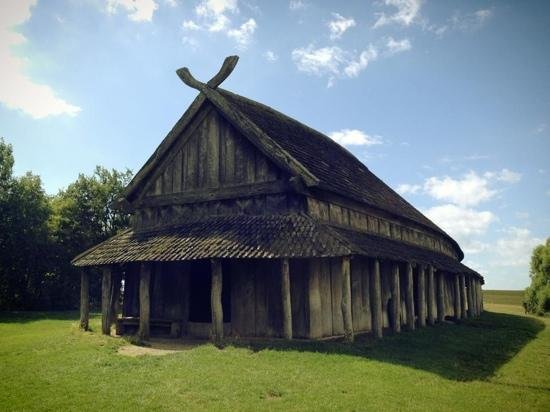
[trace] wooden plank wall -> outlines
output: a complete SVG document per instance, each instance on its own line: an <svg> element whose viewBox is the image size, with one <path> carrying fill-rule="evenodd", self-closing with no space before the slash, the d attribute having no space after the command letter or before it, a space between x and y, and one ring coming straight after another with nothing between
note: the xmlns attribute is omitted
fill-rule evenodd
<svg viewBox="0 0 550 412"><path fill-rule="evenodd" d="M188 136L182 134L180 146L176 146L161 165L158 170L153 173L151 181L147 183L146 196L177 193L204 188L216 188L241 184L274 181L281 175L279 169L260 152L246 139L239 134L215 109L205 107L204 112L197 115L198 119L188 128L193 132Z"/></svg>
<svg viewBox="0 0 550 412"><path fill-rule="evenodd" d="M390 327L389 314L389 302L391 295L391 287L390 283L391 275L391 268L392 262L384 260L380 262L381 282L382 306L383 327Z"/></svg>

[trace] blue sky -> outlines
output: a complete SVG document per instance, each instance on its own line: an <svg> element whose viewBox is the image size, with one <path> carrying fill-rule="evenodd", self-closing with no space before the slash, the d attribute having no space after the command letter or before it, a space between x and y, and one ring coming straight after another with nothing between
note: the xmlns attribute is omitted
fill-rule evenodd
<svg viewBox="0 0 550 412"><path fill-rule="evenodd" d="M344 145L381 178L457 239L466 253L465 263L484 273L488 289L516 289L528 286L528 262L531 249L550 235L550 31L550 2L541 1L462 1L380 0L375 2L214 0L17 0L0 2L0 134L14 147L17 175L29 170L41 176L47 191L53 193L75 180L79 172L91 173L95 165L137 171L197 94L182 84L174 70L187 65L197 78L207 81L218 69L225 56L237 53L242 59L223 87L271 106L327 134Z"/></svg>

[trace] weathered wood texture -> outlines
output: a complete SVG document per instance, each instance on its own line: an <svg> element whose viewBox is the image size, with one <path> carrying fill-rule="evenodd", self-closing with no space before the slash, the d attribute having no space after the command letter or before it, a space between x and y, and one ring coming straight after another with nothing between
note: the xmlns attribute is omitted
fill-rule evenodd
<svg viewBox="0 0 550 412"><path fill-rule="evenodd" d="M280 271L281 281L282 309L283 337L287 339L292 339L292 314L291 301L290 286L289 263L289 259L281 259Z"/></svg>
<svg viewBox="0 0 550 412"><path fill-rule="evenodd" d="M202 188L217 188L239 184L263 182L276 180L281 174L278 168L265 156L218 114L218 111L208 107L202 109L188 129L180 138L178 144L166 157L161 165L153 174L147 187L147 196L177 193Z"/></svg>
<svg viewBox="0 0 550 412"><path fill-rule="evenodd" d="M414 296L414 292L413 269L411 263L407 263L406 268L406 313L407 327L410 331L415 329L415 319Z"/></svg>
<svg viewBox="0 0 550 412"><path fill-rule="evenodd" d="M392 264L391 281L391 306L390 304L391 311L391 315L390 320L392 331L395 333L399 333L401 330L401 309L400 311L401 303L400 280L400 273L399 266L396 262Z"/></svg>
<svg viewBox="0 0 550 412"><path fill-rule="evenodd" d="M292 310L293 336L299 338L308 338L307 300L308 280L309 262L305 259L292 259L290 262L290 276L291 292Z"/></svg>
<svg viewBox="0 0 550 412"><path fill-rule="evenodd" d="M453 283L453 295L454 317L459 321L462 317L461 299L460 284L459 276L458 274L454 274L452 275Z"/></svg>
<svg viewBox="0 0 550 412"><path fill-rule="evenodd" d="M107 266L102 267L102 297L101 301L102 313L102 333L106 335L110 335L111 322L112 318L111 314L112 304L112 295L113 291L112 284L112 272L111 267Z"/></svg>
<svg viewBox="0 0 550 412"><path fill-rule="evenodd" d="M381 285L382 307L383 327L387 328L391 328L391 320L392 286L392 279L393 275L392 270L393 270L391 261L386 260L380 260Z"/></svg>
<svg viewBox="0 0 550 412"><path fill-rule="evenodd" d="M376 338L382 338L383 332L382 302L381 279L380 263L378 259L373 259L372 264L372 269L370 272L370 294L372 310L371 309L372 317L372 327L373 333Z"/></svg>
<svg viewBox="0 0 550 412"><path fill-rule="evenodd" d="M341 308L343 319L345 340L349 342L353 342L354 338L352 315L351 290L351 276L350 259L348 255L342 258L341 268L342 274L342 299Z"/></svg>
<svg viewBox="0 0 550 412"><path fill-rule="evenodd" d="M422 247L456 258L457 254L450 242L442 236L422 229L419 227L384 216L380 212L361 207L353 207L332 201L319 199L308 195L307 200L307 210L310 215L321 220L353 228L358 230L392 238L396 240Z"/></svg>
<svg viewBox="0 0 550 412"><path fill-rule="evenodd" d="M427 318L429 326L435 324L437 305L436 307L436 281L434 273L434 269L432 265L428 265L428 284L427 289L428 293L427 312Z"/></svg>
<svg viewBox="0 0 550 412"><path fill-rule="evenodd" d="M461 317L463 318L467 318L467 299L466 294L465 275L463 274L459 274L460 293L461 309Z"/></svg>
<svg viewBox="0 0 550 412"><path fill-rule="evenodd" d="M81 270L81 278L80 301L80 328L86 331L89 330L89 274L87 270Z"/></svg>
<svg viewBox="0 0 550 412"><path fill-rule="evenodd" d="M437 280L437 320L440 324L444 321L445 317L445 291L444 272L438 272L436 276Z"/></svg>
<svg viewBox="0 0 550 412"><path fill-rule="evenodd" d="M466 290L468 306L468 317L472 319L475 315L475 311L474 309L473 302L472 280L471 276L467 276L466 279L466 284L467 290Z"/></svg>
<svg viewBox="0 0 550 412"><path fill-rule="evenodd" d="M419 265L417 272L417 296L418 318L418 326L422 327L426 326L426 311L427 307L426 296L426 271L424 265Z"/></svg>
<svg viewBox="0 0 550 412"><path fill-rule="evenodd" d="M331 292L332 314L332 323L333 335L344 335L344 329L343 318L341 309L342 301L342 287L343 279L342 281L341 260L338 258L330 258L331 282Z"/></svg>
<svg viewBox="0 0 550 412"><path fill-rule="evenodd" d="M140 340L147 340L150 336L150 297L151 265L147 263L141 264L139 280L139 304L140 314L138 336Z"/></svg>
<svg viewBox="0 0 550 412"><path fill-rule="evenodd" d="M222 265L220 259L211 259L211 289L212 335L213 341L219 343L223 338L223 319L222 296L222 281L223 283Z"/></svg>
<svg viewBox="0 0 550 412"><path fill-rule="evenodd" d="M320 285L321 270L322 260L314 258L309 261L308 295L308 304L309 337L313 339L322 337L323 333L322 316L323 316L322 309Z"/></svg>
<svg viewBox="0 0 550 412"><path fill-rule="evenodd" d="M370 287L369 270L369 263L367 258L356 257L351 260L351 290L352 310L353 328L354 332L371 331Z"/></svg>

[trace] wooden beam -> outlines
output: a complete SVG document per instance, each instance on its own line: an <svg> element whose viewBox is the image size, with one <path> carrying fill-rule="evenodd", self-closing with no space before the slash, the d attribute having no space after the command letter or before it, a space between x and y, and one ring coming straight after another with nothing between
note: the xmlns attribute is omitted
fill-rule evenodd
<svg viewBox="0 0 550 412"><path fill-rule="evenodd" d="M292 317L291 302L290 285L289 262L288 258L281 259L281 290L282 298L283 320L283 337L287 339L292 339L293 335L292 330Z"/></svg>
<svg viewBox="0 0 550 412"><path fill-rule="evenodd" d="M80 301L80 328L85 331L89 331L89 274L86 269L82 269L80 273L81 273L81 278Z"/></svg>
<svg viewBox="0 0 550 412"><path fill-rule="evenodd" d="M235 55L226 57L224 61L222 66L217 74L210 79L207 83L207 87L215 88L219 86L232 72L238 61L239 57Z"/></svg>
<svg viewBox="0 0 550 412"><path fill-rule="evenodd" d="M437 275L437 320L440 324L444 321L445 317L444 290L444 272L439 271Z"/></svg>
<svg viewBox="0 0 550 412"><path fill-rule="evenodd" d="M479 311L478 309L479 314L482 314L483 312L483 296L482 292L481 281L480 280L476 280L477 287L477 291L478 301L479 301L478 305Z"/></svg>
<svg viewBox="0 0 550 412"><path fill-rule="evenodd" d="M309 337L312 339L320 338L323 334L322 327L322 311L321 302L320 285L321 259L314 258L309 261L308 293L309 327Z"/></svg>
<svg viewBox="0 0 550 412"><path fill-rule="evenodd" d="M460 286L459 275L454 273L453 278L454 286L453 288L454 296L453 300L454 314L456 320L460 320L461 318L461 299Z"/></svg>
<svg viewBox="0 0 550 412"><path fill-rule="evenodd" d="M110 297L110 326L116 323L117 316L119 308L119 304L121 287L122 276L122 272L119 267L112 271L112 289Z"/></svg>
<svg viewBox="0 0 550 412"><path fill-rule="evenodd" d="M152 266L148 263L142 263L140 267L139 299L140 307L140 314L138 336L139 340L147 340L150 336L150 292L151 270Z"/></svg>
<svg viewBox="0 0 550 412"><path fill-rule="evenodd" d="M428 291L427 312L428 324L432 326L435 324L435 311L436 307L435 298L435 290L436 288L434 276L434 269L432 265L428 265Z"/></svg>
<svg viewBox="0 0 550 412"><path fill-rule="evenodd" d="M112 284L112 271L110 266L104 266L102 269L102 298L101 302L102 310L102 333L105 335L110 335L111 318L111 312Z"/></svg>
<svg viewBox="0 0 550 412"><path fill-rule="evenodd" d="M461 316L463 319L467 318L467 299L466 294L465 275L463 274L459 274L460 291L461 301Z"/></svg>
<svg viewBox="0 0 550 412"><path fill-rule="evenodd" d="M291 189L291 185L288 181L278 180L277 181L235 185L222 187L214 189L211 188L186 191L185 192L145 197L135 202L132 206L134 210L143 207L155 207L166 206L176 204L180 205L201 202L224 200L260 195L284 193Z"/></svg>
<svg viewBox="0 0 550 412"><path fill-rule="evenodd" d="M477 284L477 279L473 278L473 282L472 280L473 285L472 290L473 294L473 298L475 314L476 318L480 314L479 307L478 293Z"/></svg>
<svg viewBox="0 0 550 412"><path fill-rule="evenodd" d="M399 266L397 262L392 262L391 280L390 284L391 292L391 326L394 333L399 333L401 330L401 306L400 297Z"/></svg>
<svg viewBox="0 0 550 412"><path fill-rule="evenodd" d="M352 315L351 298L351 288L350 265L350 257L345 255L342 259L342 301L341 306L343 318L344 328L344 332L345 340L349 342L353 342L354 338L353 323Z"/></svg>
<svg viewBox="0 0 550 412"><path fill-rule="evenodd" d="M223 338L223 318L222 295L222 284L223 280L221 259L211 259L211 297L212 331L212 337L215 343L220 343Z"/></svg>
<svg viewBox="0 0 550 412"><path fill-rule="evenodd" d="M373 267L370 273L371 298L372 314L372 329L373 333L376 338L382 338L383 334L382 302L381 287L380 264L379 259L373 259Z"/></svg>
<svg viewBox="0 0 550 412"><path fill-rule="evenodd" d="M406 305L407 327L410 331L415 329L415 319L414 296L414 289L413 270L411 262L407 262L406 267L407 272L406 273L407 278L406 291L406 295L405 303Z"/></svg>
<svg viewBox="0 0 550 412"><path fill-rule="evenodd" d="M418 265L418 282L417 293L418 305L417 303L418 311L418 327L426 327L426 298L425 265Z"/></svg>
<svg viewBox="0 0 550 412"><path fill-rule="evenodd" d="M468 318L473 318L475 315L475 313L473 305L473 301L472 282L472 278L473 277L469 276L466 279L467 294L468 308Z"/></svg>

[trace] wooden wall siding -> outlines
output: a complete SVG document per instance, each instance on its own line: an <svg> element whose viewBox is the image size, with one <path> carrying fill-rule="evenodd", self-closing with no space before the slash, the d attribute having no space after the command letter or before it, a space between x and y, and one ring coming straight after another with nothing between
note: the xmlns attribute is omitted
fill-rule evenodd
<svg viewBox="0 0 550 412"><path fill-rule="evenodd" d="M389 307L389 303L391 296L391 286L390 282L391 276L391 268L392 262L384 260L380 262L381 285L382 303L383 327L388 328L390 327L389 313L390 313Z"/></svg>
<svg viewBox="0 0 550 412"><path fill-rule="evenodd" d="M402 223L389 220L383 217L373 215L352 209L330 202L321 200L308 196L307 199L307 210L310 215L319 219L325 221L340 225L348 226L361 231L372 233L419 246L443 253L456 259L457 256L450 243L445 239L414 228L409 227Z"/></svg>
<svg viewBox="0 0 550 412"><path fill-rule="evenodd" d="M322 318L321 321L322 336L333 336L332 309L332 293L331 270L331 266L330 259L324 258L320 259L319 287L320 291L321 309Z"/></svg>
<svg viewBox="0 0 550 412"><path fill-rule="evenodd" d="M454 288L453 275L445 273L444 282L444 297L445 317L454 317Z"/></svg>
<svg viewBox="0 0 550 412"><path fill-rule="evenodd" d="M139 317L139 264L131 264L126 267L124 278L124 290L123 294L122 317Z"/></svg>
<svg viewBox="0 0 550 412"><path fill-rule="evenodd" d="M343 284L341 265L341 258L330 258L331 282L331 292L332 314L332 323L333 335L343 335L344 331L343 316L341 308L342 300L342 282Z"/></svg>
<svg viewBox="0 0 550 412"><path fill-rule="evenodd" d="M264 155L255 148L248 140L243 137L214 109L205 109L207 113L198 124L192 124L189 130L193 130L189 136L183 135L180 139L180 147L175 147L159 168L152 176L152 181L147 184L146 195L150 196L176 193L203 188L214 188L249 183L273 181L280 177L279 169Z"/></svg>
<svg viewBox="0 0 550 412"><path fill-rule="evenodd" d="M289 263L290 269L290 283L291 299L292 321L293 337L300 338L307 338L309 333L308 304L307 294L308 286L308 282L309 262L305 259L291 259Z"/></svg>
<svg viewBox="0 0 550 412"><path fill-rule="evenodd" d="M356 258L351 260L351 291L352 311L353 327L354 331L371 331L371 326L370 292L369 275L369 261L365 258Z"/></svg>
<svg viewBox="0 0 550 412"><path fill-rule="evenodd" d="M187 220L191 217L199 219L204 217L211 216L245 214L251 215L268 214L274 214L296 212L305 212L305 205L302 198L298 195L291 193L277 194L261 195L236 199L213 201L179 205L177 204L159 207L145 207L138 210L134 213L133 228L137 230L149 229L169 225L177 224Z"/></svg>

